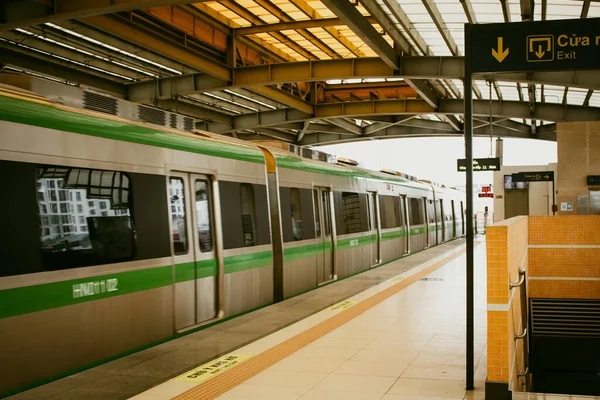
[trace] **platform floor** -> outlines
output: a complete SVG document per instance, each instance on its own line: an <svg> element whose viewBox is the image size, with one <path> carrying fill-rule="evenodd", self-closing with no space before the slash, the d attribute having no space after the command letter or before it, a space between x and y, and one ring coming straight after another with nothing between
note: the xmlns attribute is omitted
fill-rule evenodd
<svg viewBox="0 0 600 400"><path fill-rule="evenodd" d="M235 362L230 366L225 357L191 370L135 397L134 400L179 399L299 399L342 399L387 400L484 399L484 383L486 375L486 323L485 246L476 246L475 341L476 391L465 391L465 254L454 242L423 253L421 263L342 302L228 354Z"/></svg>
<svg viewBox="0 0 600 400"><path fill-rule="evenodd" d="M457 240L410 256L222 323L16 395L10 399L145 399L172 398L178 394L190 398L213 398L220 394L223 399L347 398L380 399L384 394L405 396L384 398L408 399L416 396L464 398L464 263L464 240ZM345 317L349 322L321 332L288 358L250 371L252 377L226 393L217 380L229 377L227 372L200 385L196 382L185 382L177 377L205 364L209 366L224 355L248 353L254 357L230 370L248 374L248 367L260 360L268 350L295 338L301 333L330 320L332 316ZM478 387L483 390L485 357L481 357L485 347L485 246L476 246L476 318L476 358ZM390 287L399 292L350 321L349 311L355 312ZM202 390L207 384L219 386L217 392ZM418 280L434 269L438 269L427 276L428 280ZM198 390L205 393L198 397Z"/></svg>

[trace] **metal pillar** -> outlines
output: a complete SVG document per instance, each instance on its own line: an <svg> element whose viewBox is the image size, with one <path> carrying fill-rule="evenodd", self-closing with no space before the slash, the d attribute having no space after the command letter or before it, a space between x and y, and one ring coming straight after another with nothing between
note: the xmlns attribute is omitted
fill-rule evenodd
<svg viewBox="0 0 600 400"><path fill-rule="evenodd" d="M472 150L473 128L473 99L472 82L471 59L471 24L465 24L465 69L464 92L464 114L465 122L464 126L466 169L466 210L468 218L466 218L467 226L466 276L467 280L466 285L466 390L474 390L474 278L474 253L473 208L473 159Z"/></svg>

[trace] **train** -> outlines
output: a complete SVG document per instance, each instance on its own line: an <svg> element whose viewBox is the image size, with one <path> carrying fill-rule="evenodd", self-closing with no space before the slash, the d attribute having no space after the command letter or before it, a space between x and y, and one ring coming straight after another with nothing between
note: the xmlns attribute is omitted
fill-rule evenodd
<svg viewBox="0 0 600 400"><path fill-rule="evenodd" d="M101 362L305 292L465 235L465 193L392 171L370 171L345 160L313 160L285 150L196 130L190 117L119 99L88 89L69 86L29 76L0 74L0 170L2 178L0 248L0 398Z"/></svg>

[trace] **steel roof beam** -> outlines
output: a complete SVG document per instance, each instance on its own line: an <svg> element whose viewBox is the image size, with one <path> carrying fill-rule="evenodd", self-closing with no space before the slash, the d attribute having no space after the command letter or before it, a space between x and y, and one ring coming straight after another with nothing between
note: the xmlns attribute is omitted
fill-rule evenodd
<svg viewBox="0 0 600 400"><path fill-rule="evenodd" d="M436 111L423 100L404 101L392 100L382 100L316 105L314 115L291 109L287 109L245 114L233 117L231 127L208 128L212 131L221 133L267 126L281 126L290 122L303 122L307 120L341 118L352 118L367 119L378 116L425 114L463 114L464 102L460 99L440 100L440 108ZM579 121L592 121L600 119L600 107L590 107L543 103L537 105L533 115L530 115L529 103L514 101L501 101L495 100L491 102L492 116L502 118L530 119L546 121L564 122ZM490 113L490 100L475 100L473 104L475 116L486 118Z"/></svg>
<svg viewBox="0 0 600 400"><path fill-rule="evenodd" d="M200 107L199 104L183 99L176 100L172 99L165 99L163 100L158 100L152 105L159 108L187 115L192 117L197 120L203 120L210 121L215 126L219 124L223 124L228 127L233 121L233 117L222 112Z"/></svg>
<svg viewBox="0 0 600 400"><path fill-rule="evenodd" d="M534 17L534 11L535 5L534 0L520 0L521 15L522 21L533 21Z"/></svg>
<svg viewBox="0 0 600 400"><path fill-rule="evenodd" d="M600 107L589 107L570 105L565 106L560 104L546 103L537 103L533 115L530 115L529 104L516 101L501 101L495 100L491 102L492 116L522 119L530 119L546 121L563 122L600 120ZM462 100L441 100L439 113L448 114L462 114L464 105ZM473 105L474 115L484 116L489 116L490 112L490 100L474 100Z"/></svg>
<svg viewBox="0 0 600 400"><path fill-rule="evenodd" d="M165 57L168 57L177 62L191 67L196 70L200 71L222 80L231 80L231 70L225 65L191 50L146 31L138 29L119 18L104 16L87 17L83 22L101 31L109 33L129 42Z"/></svg>
<svg viewBox="0 0 600 400"><path fill-rule="evenodd" d="M227 0L219 2L224 6L244 19L255 25L263 25L264 21L251 12L234 1ZM319 59L315 55L301 46L300 46L283 34L279 32L269 32L268 34L278 41L309 60Z"/></svg>
<svg viewBox="0 0 600 400"><path fill-rule="evenodd" d="M340 133L345 134L349 133L346 129L338 126L320 122L314 122L310 120L307 120L303 122L293 122L281 124L272 126L273 128L280 129L285 129L301 131L305 129L305 124L309 122L308 128L306 128L306 133L320 132L333 133Z"/></svg>
<svg viewBox="0 0 600 400"><path fill-rule="evenodd" d="M589 88L600 89L600 75L595 71L562 71L558 72L550 71L540 71L531 73L506 73L490 75L485 78L492 78L499 81L523 83L545 84L583 88Z"/></svg>
<svg viewBox="0 0 600 400"><path fill-rule="evenodd" d="M404 11L401 7L397 0L383 0L384 3L398 21L403 28L406 33L416 45L423 54L427 56L432 55L429 47L412 22L409 17Z"/></svg>
<svg viewBox="0 0 600 400"><path fill-rule="evenodd" d="M592 95L594 91L593 90L589 90L585 97L583 105L586 106L588 106Z"/></svg>
<svg viewBox="0 0 600 400"><path fill-rule="evenodd" d="M460 51L445 22L439 10L436 5L434 0L422 0L423 5L424 5L432 19L438 30L451 52L455 56L460 56Z"/></svg>
<svg viewBox="0 0 600 400"><path fill-rule="evenodd" d="M377 139L405 138L410 137L451 137L462 138L462 134L454 131L440 130L433 128L418 128L407 126L395 126L388 129L369 136L349 136L336 134L322 133L307 135L298 144L305 146L309 146L320 145L330 143L353 142ZM529 133L518 132L500 127L495 127L493 136L519 138L530 138L532 137ZM556 137L556 132L543 132L536 136L537 139L555 141ZM482 130L474 131L474 136L481 137L489 136L489 132L487 128L483 128Z"/></svg>
<svg viewBox="0 0 600 400"><path fill-rule="evenodd" d="M255 86L246 88L258 94L269 98L277 102L304 112L307 113L314 113L314 106L311 104L294 95L272 86Z"/></svg>
<svg viewBox="0 0 600 400"><path fill-rule="evenodd" d="M29 29L41 34L54 37L62 42L65 42L74 46L83 48L89 51L96 52L138 67L144 70L149 70L157 75L166 76L172 75L177 73L169 70L174 70L180 73L193 73L198 71L194 69L173 61L170 59L148 51L139 47L118 39L111 35L106 34L87 26L71 21L64 21L53 24L59 27L68 30L69 32L50 26L44 25ZM97 41L120 50L145 59L151 61L151 63L100 45L92 41ZM76 36L74 34L85 36L85 38Z"/></svg>
<svg viewBox="0 0 600 400"><path fill-rule="evenodd" d="M351 42L343 35L340 32L337 28L325 24L323 27L329 34L352 53L358 57L364 57L365 55L362 50ZM312 20L319 21L324 20L319 13L310 6L306 0L290 0L291 3L303 13ZM376 22L370 15L367 19L370 23ZM339 19L340 23L337 25L346 25Z"/></svg>
<svg viewBox="0 0 600 400"><path fill-rule="evenodd" d="M94 88L101 91L107 92L117 97L124 97L126 93L126 86L105 77L95 74L88 68L74 68L74 66L49 56L44 58L34 57L28 54L15 51L3 47L2 52L1 63L15 66L25 70L57 78L66 82L75 83Z"/></svg>
<svg viewBox="0 0 600 400"><path fill-rule="evenodd" d="M591 1L589 0L584 0L583 3L582 7L581 14L580 18L583 19L587 18L590 6Z"/></svg>
<svg viewBox="0 0 600 400"><path fill-rule="evenodd" d="M326 120L330 123L341 128L347 133L351 134L358 135L362 134L363 132L361 127L352 122L350 122L342 118L333 118Z"/></svg>
<svg viewBox="0 0 600 400"><path fill-rule="evenodd" d="M323 42L319 39L312 33L306 29L300 28L295 29L299 34L326 54L330 57L335 59L340 58L342 57L330 47ZM287 13L283 12L278 6L274 5L271 1L267 0L253 0L259 5L276 17L281 21L286 22L294 22L294 19L290 17Z"/></svg>
<svg viewBox="0 0 600 400"><path fill-rule="evenodd" d="M509 0L500 0L502 7L503 14L504 18L504 21L507 23L511 22L511 17Z"/></svg>
<svg viewBox="0 0 600 400"><path fill-rule="evenodd" d="M86 70L93 74L97 74L119 82L128 82L128 78L132 80L149 77L132 69L124 67L115 63L58 45L45 40L36 33L33 36L15 31L1 32L0 37L14 42L14 45L0 40L0 46L19 52L44 59L48 57L56 58L57 62L62 62L66 64L72 64L72 67L77 69Z"/></svg>
<svg viewBox="0 0 600 400"><path fill-rule="evenodd" d="M216 78L204 73L195 73L197 74L182 75L127 85L127 96L130 101L141 102L150 102L156 99L172 98L184 95L195 94L201 93L207 91L225 88L228 86L228 81Z"/></svg>
<svg viewBox="0 0 600 400"><path fill-rule="evenodd" d="M88 0L55 0L37 1L10 0L2 2L0 10L0 31L5 31L22 27L61 20L74 19L97 15L107 14L138 9L163 6L189 3L189 0L112 0L108 1Z"/></svg>
<svg viewBox="0 0 600 400"><path fill-rule="evenodd" d="M390 69L398 69L398 56L396 52L381 35L371 24L356 8L356 7L346 0L322 0L323 4L326 6L336 15L374 51L375 51ZM371 14L376 19L375 15Z"/></svg>
<svg viewBox="0 0 600 400"><path fill-rule="evenodd" d="M460 0L462 6L464 10L466 16L469 23L474 24L478 23L477 22L476 15L472 7L472 4L470 0Z"/></svg>
<svg viewBox="0 0 600 400"><path fill-rule="evenodd" d="M338 18L323 18L321 19L316 19L297 21L293 21L267 24L236 28L233 29L233 34L237 36L242 36L260 33L266 33L275 31L292 30L315 28L326 28L328 27L346 25ZM366 18L372 23L376 21L371 17Z"/></svg>

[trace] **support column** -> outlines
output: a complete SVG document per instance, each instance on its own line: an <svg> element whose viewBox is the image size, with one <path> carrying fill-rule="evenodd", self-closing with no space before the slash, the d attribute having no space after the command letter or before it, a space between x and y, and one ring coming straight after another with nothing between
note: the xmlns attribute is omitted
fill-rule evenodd
<svg viewBox="0 0 600 400"><path fill-rule="evenodd" d="M466 210L467 214L466 223L466 235L467 239L466 248L466 276L467 277L466 288L466 390L474 390L474 243L473 220L473 161L472 150L473 128L473 96L471 62L471 24L465 24L465 59L464 104L464 113L465 122L464 126L466 171Z"/></svg>

